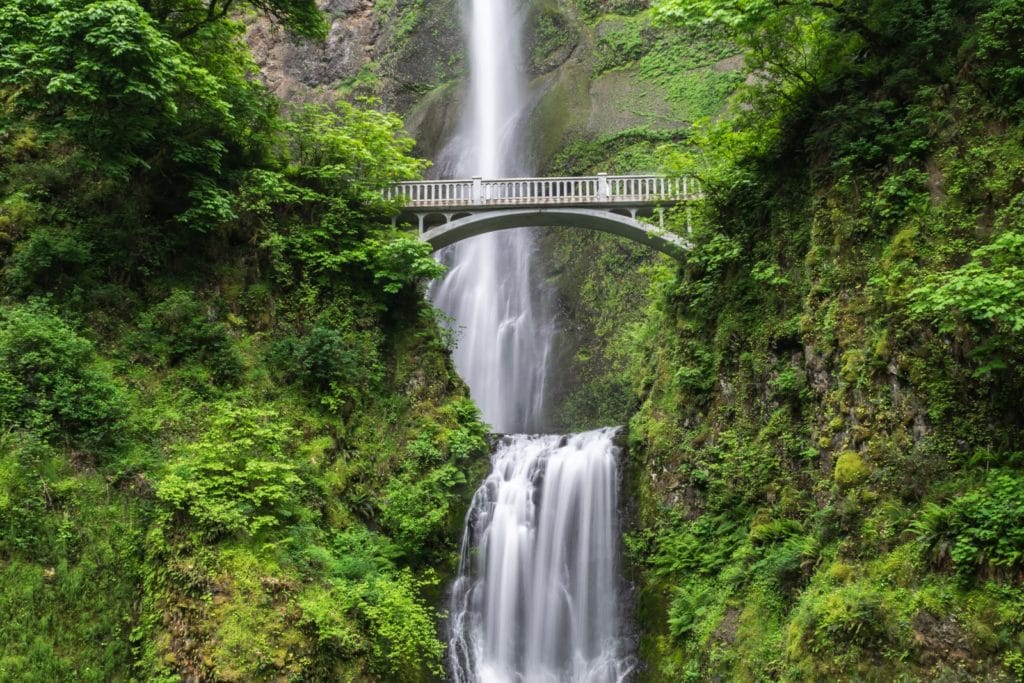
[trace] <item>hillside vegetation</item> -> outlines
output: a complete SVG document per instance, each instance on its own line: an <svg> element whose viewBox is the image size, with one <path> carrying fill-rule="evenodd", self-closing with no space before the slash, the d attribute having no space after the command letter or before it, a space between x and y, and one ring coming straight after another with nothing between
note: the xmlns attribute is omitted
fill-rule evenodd
<svg viewBox="0 0 1024 683"><path fill-rule="evenodd" d="M721 3L714 0L665 0L658 6L667 31L678 23L725 28L744 49L755 81L741 90L729 121L698 125L690 145L662 149L667 166L700 177L708 192L694 225L695 249L681 267L659 269L647 320L632 335L633 376L641 405L631 422L632 451L628 476L637 503L635 525L626 542L641 585L639 607L645 680L1021 680L1024 676L1024 419L1020 405L1024 372L1024 8L1015 1L763 2Z"/></svg>
<svg viewBox="0 0 1024 683"><path fill-rule="evenodd" d="M282 110L259 84L230 2L99 0L14 0L0 9L0 681L349 680L429 681L439 676L443 647L435 631L440 577L452 572L469 471L487 451L483 427L449 361L448 346L418 285L439 272L425 245L392 229L380 188L423 171L396 117L345 104ZM302 35L323 37L321 14L309 0L260 0L240 9L266 13Z"/></svg>

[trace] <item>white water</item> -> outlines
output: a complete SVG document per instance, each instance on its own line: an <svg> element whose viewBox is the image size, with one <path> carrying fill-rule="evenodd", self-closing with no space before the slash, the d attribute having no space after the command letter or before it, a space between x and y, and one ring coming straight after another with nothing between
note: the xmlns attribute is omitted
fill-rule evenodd
<svg viewBox="0 0 1024 683"><path fill-rule="evenodd" d="M450 673L456 683L572 682L577 683L611 683L625 679L631 667L621 655L617 614L617 449L613 443L614 430L607 429L566 436L505 436L492 458L493 471L475 495L467 520L458 579L453 587L451 608Z"/></svg>
<svg viewBox="0 0 1024 683"><path fill-rule="evenodd" d="M456 683L611 683L625 679L630 667L619 643L616 560L618 548L616 458L613 429L568 436L506 436L492 457L493 471L477 492L466 521L458 579L451 590L449 656L450 675ZM530 230L518 229L480 236L445 249L440 258L450 267L448 276L431 291L432 301L453 319L457 336L455 364L494 432L535 432L545 428L545 384L554 336L553 317L530 269L535 245ZM529 175L519 133L529 102L521 51L525 0L463 0L471 69L469 107L458 134L442 153L442 171L460 177Z"/></svg>
<svg viewBox="0 0 1024 683"><path fill-rule="evenodd" d="M534 240L529 229L517 229L479 236L447 248L439 258L451 268L446 278L435 286L431 294L434 304L455 320L457 337L454 359L458 371L466 381L485 419L495 432L536 431L544 428L545 380L554 330L543 304L543 293L535 290L531 265ZM442 155L448 159L449 171L457 177L497 178L528 173L521 151L519 128L528 101L521 52L524 6L514 0L466 0L465 12L470 61L470 105L458 133Z"/></svg>

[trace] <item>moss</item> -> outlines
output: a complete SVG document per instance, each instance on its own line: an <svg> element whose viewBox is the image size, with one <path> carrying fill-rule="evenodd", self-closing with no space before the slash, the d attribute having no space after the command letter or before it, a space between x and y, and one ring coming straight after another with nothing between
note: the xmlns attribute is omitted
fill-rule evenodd
<svg viewBox="0 0 1024 683"><path fill-rule="evenodd" d="M841 489L847 489L864 482L867 478L870 472L869 468L856 451L842 451L837 459L834 471L834 480Z"/></svg>

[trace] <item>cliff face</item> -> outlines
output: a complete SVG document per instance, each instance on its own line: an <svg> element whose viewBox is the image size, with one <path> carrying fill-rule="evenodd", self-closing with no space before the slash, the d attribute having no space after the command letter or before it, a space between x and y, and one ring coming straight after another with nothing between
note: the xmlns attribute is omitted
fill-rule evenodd
<svg viewBox="0 0 1024 683"><path fill-rule="evenodd" d="M648 2L587 2L580 0L529 0L522 10L528 13L525 49L536 97L527 141L539 170L548 171L566 165L555 157L568 146L631 130L677 130L698 117L718 114L741 69L733 48L716 38L684 32L673 38L652 28ZM321 42L293 38L263 18L246 18L246 38L268 87L285 101L319 101L366 96L379 98L383 107L401 114L418 143L418 153L436 160L443 141L450 137L462 108L466 70L464 34L459 22L459 0L378 2L350 0L331 0L320 5L331 22L328 38ZM682 61L671 61L672 55L683 57Z"/></svg>
<svg viewBox="0 0 1024 683"><path fill-rule="evenodd" d="M336 96L339 88L354 84L359 75L373 63L379 51L382 27L374 8L374 3L367 0L327 0L320 5L330 24L327 39L323 42L294 37L267 18L247 17L245 39L260 69L268 89L284 101L298 101L326 99Z"/></svg>
<svg viewBox="0 0 1024 683"><path fill-rule="evenodd" d="M417 125L409 126L419 142L419 153L432 159L452 117L443 114L448 105L446 98L432 105L439 90L451 94L464 73L464 37L459 23L457 0L378 2L367 0L328 0L320 4L331 26L324 42L293 37L265 18L247 17L245 38L261 71L264 82L273 93L285 101L329 101L362 97L376 97L384 108L408 116L423 102L441 109L441 124L435 125L438 118L436 109L429 117L419 116Z"/></svg>

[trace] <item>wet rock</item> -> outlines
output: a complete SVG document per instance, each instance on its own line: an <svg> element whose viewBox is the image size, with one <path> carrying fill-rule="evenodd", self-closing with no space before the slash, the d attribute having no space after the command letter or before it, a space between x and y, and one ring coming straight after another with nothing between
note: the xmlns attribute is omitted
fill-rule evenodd
<svg viewBox="0 0 1024 683"><path fill-rule="evenodd" d="M912 620L913 637L919 652L919 659L923 665L931 665L943 662L962 662L971 659L971 646L966 634L953 616L940 617L928 611L921 611Z"/></svg>
<svg viewBox="0 0 1024 683"><path fill-rule="evenodd" d="M809 384L816 394L823 395L828 391L829 383L829 375L827 367L827 360L825 356L818 353L813 346L808 345L804 347L804 363L807 373Z"/></svg>

